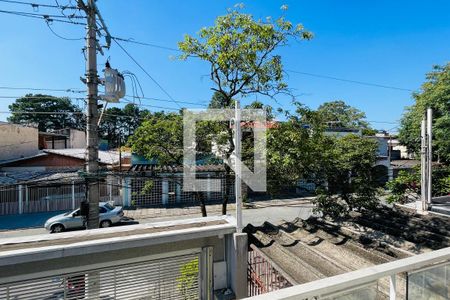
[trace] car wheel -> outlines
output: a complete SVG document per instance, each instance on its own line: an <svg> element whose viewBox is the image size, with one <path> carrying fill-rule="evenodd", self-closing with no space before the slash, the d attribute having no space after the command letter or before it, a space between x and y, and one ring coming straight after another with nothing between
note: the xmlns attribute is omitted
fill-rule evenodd
<svg viewBox="0 0 450 300"><path fill-rule="evenodd" d="M51 233L56 233L63 232L65 229L63 225L61 224L56 224L52 226L51 229Z"/></svg>
<svg viewBox="0 0 450 300"><path fill-rule="evenodd" d="M100 227L101 228L105 228L110 227L112 223L110 222L112 221L107 220L103 220L102 222L101 220Z"/></svg>

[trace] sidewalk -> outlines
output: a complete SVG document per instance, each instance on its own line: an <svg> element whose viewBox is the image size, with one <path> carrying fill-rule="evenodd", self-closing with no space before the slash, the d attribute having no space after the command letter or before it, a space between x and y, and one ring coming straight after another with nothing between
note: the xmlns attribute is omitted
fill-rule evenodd
<svg viewBox="0 0 450 300"><path fill-rule="evenodd" d="M152 208L139 208L135 210L125 210L125 215L136 220L150 218L170 217L177 216L182 216L198 214L200 213L200 206L188 206L190 207ZM312 197L305 197L301 198L278 199L270 200L262 200L243 204L244 209L253 209L269 207L277 207L281 206L286 207L294 207L306 204L311 202ZM221 214L222 210L222 204L210 204L206 206L207 216ZM235 211L236 207L235 203L227 204L227 213Z"/></svg>
<svg viewBox="0 0 450 300"><path fill-rule="evenodd" d="M138 208L134 210L124 210L125 216L136 220L153 219L199 215L201 213L200 208L197 204L196 206L176 207L170 207L166 208L162 207L150 208ZM54 212L50 212L30 214L0 216L0 231L20 229L44 227L43 226L46 220L53 216L63 213L64 211L58 211ZM244 203L244 209L250 209L248 210L270 207L297 207L305 204L309 204L311 199L310 197L306 197L302 198L294 198L284 199L264 200L248 203ZM222 203L217 204L210 204L206 206L208 216L211 215L220 215L222 211ZM227 205L227 213L231 213L236 210L236 206L233 202Z"/></svg>

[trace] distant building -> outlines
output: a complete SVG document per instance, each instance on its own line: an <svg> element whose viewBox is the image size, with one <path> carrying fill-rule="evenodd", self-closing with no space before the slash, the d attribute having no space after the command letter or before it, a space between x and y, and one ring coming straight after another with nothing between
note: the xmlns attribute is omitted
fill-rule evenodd
<svg viewBox="0 0 450 300"><path fill-rule="evenodd" d="M0 122L0 162L3 161L28 157L35 155L39 153L38 138L38 130L35 128L27 127L19 125L4 122Z"/></svg>
<svg viewBox="0 0 450 300"><path fill-rule="evenodd" d="M85 163L85 151L84 147L79 149L45 149L38 153L32 156L0 162L0 170L6 172L33 171L66 170L70 169L75 170L79 170L84 169ZM130 154L125 152L121 154L117 151L99 151L99 166L109 169L115 169L119 168L121 162L124 168L128 168L130 164ZM120 157L123 159L120 161Z"/></svg>
<svg viewBox="0 0 450 300"><path fill-rule="evenodd" d="M84 131L68 128L67 129L63 129L52 132L39 132L39 149L57 149L80 148L86 148L86 134Z"/></svg>
<svg viewBox="0 0 450 300"><path fill-rule="evenodd" d="M81 149L86 148L86 135L84 131L69 128L55 131L53 132L39 132L37 128L28 127L21 125L4 122L0 122L0 163L7 161L32 157L40 153L40 150L47 149Z"/></svg>
<svg viewBox="0 0 450 300"><path fill-rule="evenodd" d="M392 152L391 157L394 161L394 159L400 160L398 159L414 159L414 154L409 152L407 147L403 145L400 144L400 142L397 137L394 136L393 138L388 141L389 145L390 148Z"/></svg>

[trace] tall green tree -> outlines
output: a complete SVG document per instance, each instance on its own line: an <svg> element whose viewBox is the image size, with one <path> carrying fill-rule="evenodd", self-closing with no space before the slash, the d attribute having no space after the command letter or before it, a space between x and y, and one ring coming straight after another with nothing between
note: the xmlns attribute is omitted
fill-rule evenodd
<svg viewBox="0 0 450 300"><path fill-rule="evenodd" d="M323 162L325 169L325 180L327 184L326 188L319 189L317 198L315 199L316 209L324 214L335 218L344 216L351 211L372 208L378 204L378 193L379 181L375 172L374 167L376 161L378 144L375 140L369 139L352 134L342 137L337 137L331 138L331 142L327 148L328 156Z"/></svg>
<svg viewBox="0 0 450 300"><path fill-rule="evenodd" d="M149 159L156 159L158 165L172 165L179 166L183 164L183 119L181 114L177 113L159 113L148 117L129 139L128 143L131 147L133 152L144 156ZM197 150L212 149L206 145L209 140L209 131L206 126L201 125L204 123L199 122L197 132ZM200 192L194 192L194 195L200 204L201 211L203 216L207 217L204 194ZM174 184L182 184L178 177L172 177ZM152 189L150 184L150 188L146 187L145 189Z"/></svg>
<svg viewBox="0 0 450 300"><path fill-rule="evenodd" d="M401 120L401 126L399 132L399 138L402 144L408 147L411 152L419 153L420 149L420 126L422 118L426 112L427 108L433 108L433 151L434 159L446 164L450 164L450 63L443 66L434 66L432 71L427 74L425 83L421 86L421 91L413 94L415 103L407 109Z"/></svg>
<svg viewBox="0 0 450 300"><path fill-rule="evenodd" d="M268 188L270 193L277 194L283 191L287 187L295 187L301 179L315 180L318 185L323 181L322 166L323 156L326 152L324 147L328 145L327 141L328 137L323 134L324 125L316 112L297 102L293 104L297 107L293 113L286 112L286 121L280 122L268 129L267 136L267 146Z"/></svg>
<svg viewBox="0 0 450 300"><path fill-rule="evenodd" d="M316 209L324 214L335 218L344 216L351 210L374 207L378 202L377 195L379 183L374 167L376 160L378 146L376 141L355 135L350 135L342 137L333 137L323 134L326 126L323 121L322 112L312 110L299 103L295 103L296 109L294 113L286 113L287 120L268 130L267 154L268 162L268 178L270 191L275 193L283 190L288 186L296 186L301 179L314 183L317 188Z"/></svg>
<svg viewBox="0 0 450 300"><path fill-rule="evenodd" d="M151 114L148 110L142 110L136 105L130 103L121 108L115 107L107 108L102 117L99 128L99 137L109 142L108 143L109 147L114 148L125 144L129 137L133 135L135 131L143 121L146 118Z"/></svg>
<svg viewBox="0 0 450 300"><path fill-rule="evenodd" d="M128 140L129 145L132 147L132 151L138 154L143 155L149 159L157 159L159 165L182 165L183 161L183 126L182 115L175 113L171 113L167 114L161 114L152 116L147 120L145 120L142 124Z"/></svg>
<svg viewBox="0 0 450 300"><path fill-rule="evenodd" d="M216 108L232 107L234 97L240 98L254 94L261 94L272 98L281 93L290 93L284 78L282 59L276 52L280 47L287 45L291 39L302 40L308 40L313 36L300 24L295 25L283 17L275 19L268 17L264 20L255 18L249 14L242 13L239 8L229 10L227 14L217 18L213 26L202 28L197 37L186 35L183 41L179 43L179 48L183 53L179 58L186 59L193 57L203 60L209 64L210 70L210 78L213 84L212 90L221 94L221 98L213 104ZM228 125L227 129L229 146L225 154L225 160L229 163L234 147L232 128ZM229 195L225 195L222 207L222 213L226 214ZM231 168L226 164L226 178L230 178Z"/></svg>
<svg viewBox="0 0 450 300"><path fill-rule="evenodd" d="M67 128L73 128L81 130L84 130L85 126L85 120L81 110L77 105L73 104L69 98L65 97L57 97L49 95L37 94L28 94L18 99L9 106L10 111L12 114L7 120L12 123L24 125L37 125L39 131L45 132Z"/></svg>
<svg viewBox="0 0 450 300"><path fill-rule="evenodd" d="M350 128L368 129L369 125L366 119L365 113L347 104L341 100L337 100L335 101L327 102L319 106L317 110L323 119L323 121L331 126Z"/></svg>

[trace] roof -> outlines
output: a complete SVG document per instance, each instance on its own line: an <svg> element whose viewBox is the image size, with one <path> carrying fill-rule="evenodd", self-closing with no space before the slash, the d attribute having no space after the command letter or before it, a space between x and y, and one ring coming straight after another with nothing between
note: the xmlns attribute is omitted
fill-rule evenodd
<svg viewBox="0 0 450 300"><path fill-rule="evenodd" d="M260 257L264 258L274 266L282 277L278 282L283 283L283 277L292 285L301 284L345 273L369 267L422 253L449 247L450 241L450 232L447 217L424 216L410 213L387 207L381 207L369 211L359 212L352 212L345 220L337 221L315 217L304 220L298 218L291 222L283 221L277 224L266 222L261 226L247 225L243 231L248 233L249 246L256 252L251 253L251 264L256 264ZM382 288L377 290L378 295L377 299L389 299L389 290Z"/></svg>
<svg viewBox="0 0 450 300"><path fill-rule="evenodd" d="M32 182L55 181L55 180L59 181L70 180L70 181L77 180L81 180L77 172L72 169L68 169L67 171L60 171L62 170L54 171L41 171L7 172L2 172L2 176L0 176L0 185L7 185L14 184L22 182L26 182L28 183Z"/></svg>
<svg viewBox="0 0 450 300"><path fill-rule="evenodd" d="M420 160L392 160L391 162L391 166L395 169L410 169L421 164Z"/></svg>
<svg viewBox="0 0 450 300"><path fill-rule="evenodd" d="M137 164L132 166L131 166L129 170L131 172L149 172L172 173L179 173L183 172L183 166L161 166L142 164L143 165ZM218 165L208 164L206 165L197 165L196 168L196 172L224 172L225 170L224 166L222 165Z"/></svg>
<svg viewBox="0 0 450 300"><path fill-rule="evenodd" d="M391 162L391 166L395 169L409 169L418 166L420 166L421 162L420 160L408 159L404 159L402 160L392 160ZM432 162L432 165L434 166L438 166L441 164L438 162Z"/></svg>
<svg viewBox="0 0 450 300"><path fill-rule="evenodd" d="M0 161L0 165L3 165L11 163L17 162L34 158L48 155L46 153L41 152L31 156L24 157L18 158L7 160Z"/></svg>
<svg viewBox="0 0 450 300"><path fill-rule="evenodd" d="M85 160L86 149L82 148L74 148L72 149L48 149L42 150L46 153L49 153L59 155ZM120 155L118 151L105 151L99 150L99 162L104 164L111 165L119 164L119 159ZM122 158L130 157L132 155L127 152L122 152Z"/></svg>
<svg viewBox="0 0 450 300"><path fill-rule="evenodd" d="M69 138L69 136L65 134L56 133L50 132L42 132L40 131L38 132L39 136L51 137L64 138L64 139Z"/></svg>

